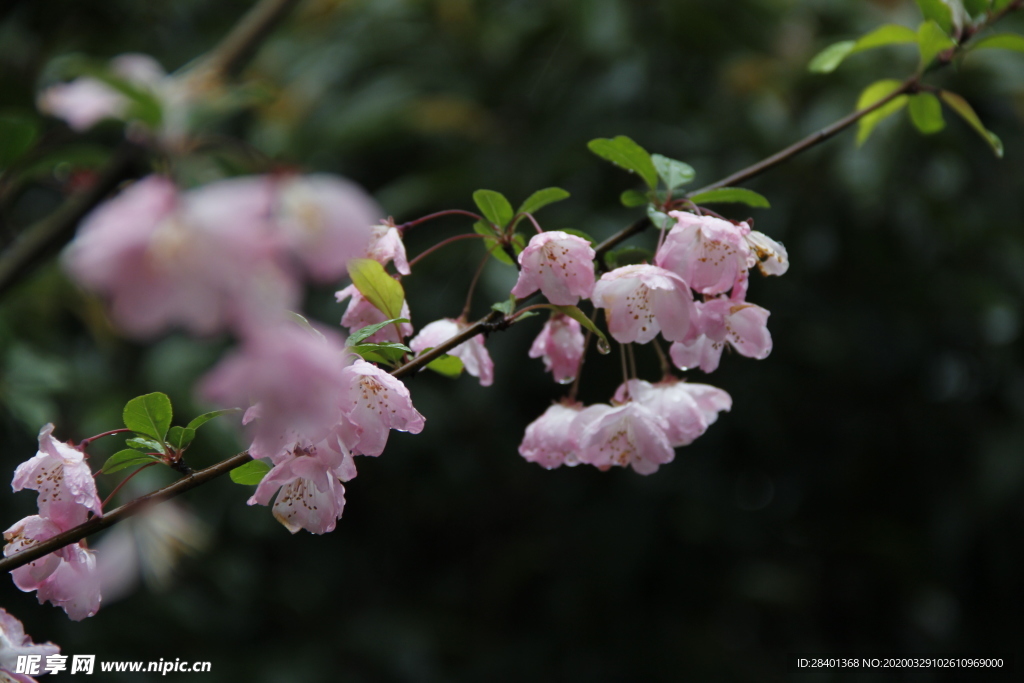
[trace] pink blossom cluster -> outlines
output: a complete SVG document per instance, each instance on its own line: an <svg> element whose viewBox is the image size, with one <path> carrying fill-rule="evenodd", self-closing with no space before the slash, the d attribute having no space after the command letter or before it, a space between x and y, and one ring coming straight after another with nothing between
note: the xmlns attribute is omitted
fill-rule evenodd
<svg viewBox="0 0 1024 683"><path fill-rule="evenodd" d="M82 451L53 437L53 424L46 424L39 433L39 450L35 456L17 467L11 488L15 491L28 489L37 491L38 514L29 516L17 522L4 532L4 556L11 556L24 549L51 538L86 521L90 514L102 516L102 506L91 471ZM50 602L63 608L70 618L77 621L93 615L98 611L101 598L95 556L81 540L11 571L16 586L23 591L36 591L40 603Z"/></svg>
<svg viewBox="0 0 1024 683"><path fill-rule="evenodd" d="M45 662L47 657L59 654L61 648L49 642L38 644L34 643L31 637L25 633L22 623L16 618L0 607L0 681L16 683L37 683L35 679L23 673L17 673L19 656L31 656L40 657L40 661Z"/></svg>

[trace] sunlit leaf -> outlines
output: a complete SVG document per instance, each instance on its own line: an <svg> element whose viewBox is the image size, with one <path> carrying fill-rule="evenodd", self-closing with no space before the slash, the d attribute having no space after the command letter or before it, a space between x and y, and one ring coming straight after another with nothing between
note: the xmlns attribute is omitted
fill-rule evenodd
<svg viewBox="0 0 1024 683"><path fill-rule="evenodd" d="M172 408L170 399L163 393L156 392L137 397L129 401L126 405L123 412L123 419L126 427L140 434L152 437L163 442L172 419Z"/></svg>
<svg viewBox="0 0 1024 683"><path fill-rule="evenodd" d="M235 483L243 485L258 485L272 468L267 463L261 460L253 460L230 471L230 478Z"/></svg>
<svg viewBox="0 0 1024 683"><path fill-rule="evenodd" d="M353 283L361 294L375 307L383 313L389 320L401 317L402 304L405 298L404 291L401 284L388 274L380 263L372 259L352 259L348 265L348 271Z"/></svg>
<svg viewBox="0 0 1024 683"><path fill-rule="evenodd" d="M242 412L240 408L232 408L208 412L200 415L195 418L188 423L187 429L197 430L196 429L213 419L223 415Z"/></svg>
<svg viewBox="0 0 1024 683"><path fill-rule="evenodd" d="M808 69L814 73L830 73L836 69L842 62L853 50L857 41L842 41L830 45L821 51L809 62Z"/></svg>
<svg viewBox="0 0 1024 683"><path fill-rule="evenodd" d="M882 120L898 111L907 104L907 96L901 94L877 109L862 117L859 122L857 138L857 144L862 145L868 138L873 130ZM892 79L884 79L876 82L868 86L861 94L857 102L856 109L860 110L871 106L891 95L903 85L900 81Z"/></svg>
<svg viewBox="0 0 1024 683"><path fill-rule="evenodd" d="M463 371L464 365L461 359L455 356L447 355L442 355L429 363L426 367L431 370L445 376L452 378L457 378Z"/></svg>
<svg viewBox="0 0 1024 683"><path fill-rule="evenodd" d="M972 45L970 50L974 51L984 49L1000 49L1024 52L1024 36L1016 34L995 34L982 39Z"/></svg>
<svg viewBox="0 0 1024 683"><path fill-rule="evenodd" d="M921 56L921 69L927 68L939 53L950 48L955 47L956 43L933 21L925 21L918 29L918 44Z"/></svg>
<svg viewBox="0 0 1024 683"><path fill-rule="evenodd" d="M931 134L941 131L945 125L943 117L941 103L932 93L923 92L910 96L908 110L912 121L919 131L924 134Z"/></svg>
<svg viewBox="0 0 1024 683"><path fill-rule="evenodd" d="M952 11L948 5L941 0L916 0L919 7L925 19L933 21L947 34L952 33L953 21L953 16Z"/></svg>

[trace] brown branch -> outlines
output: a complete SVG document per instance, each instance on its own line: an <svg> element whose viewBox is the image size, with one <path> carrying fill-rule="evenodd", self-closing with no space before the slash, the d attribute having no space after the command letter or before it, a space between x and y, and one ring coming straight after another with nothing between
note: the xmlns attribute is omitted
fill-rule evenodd
<svg viewBox="0 0 1024 683"><path fill-rule="evenodd" d="M203 60L203 66L214 73L227 78L237 76L252 57L260 45L300 0L261 0L248 12L220 42L216 48Z"/></svg>

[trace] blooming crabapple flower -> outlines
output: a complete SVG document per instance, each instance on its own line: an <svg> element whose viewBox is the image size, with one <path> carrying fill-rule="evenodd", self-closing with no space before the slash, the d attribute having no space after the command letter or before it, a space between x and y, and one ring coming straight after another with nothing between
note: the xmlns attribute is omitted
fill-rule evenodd
<svg viewBox="0 0 1024 683"><path fill-rule="evenodd" d="M641 380L630 380L619 388L614 397L615 402L625 402L627 397L665 419L668 426L665 432L672 447L687 446L705 432L717 419L720 411L731 409L732 401L728 393L711 385L693 384L673 378L654 384Z"/></svg>
<svg viewBox="0 0 1024 683"><path fill-rule="evenodd" d="M743 356L759 359L767 358L772 348L772 340L766 325L770 312L760 306L726 298L718 298L699 304L699 328L702 334L693 334L687 339L670 346L670 356L677 367L684 370L698 366L707 373L717 370L724 345L727 343Z"/></svg>
<svg viewBox="0 0 1024 683"><path fill-rule="evenodd" d="M446 352L460 358L467 373L479 378L481 386L491 386L494 378L494 364L485 346L484 336L480 334ZM464 322L446 318L428 324L409 343L410 348L417 353L440 345L466 329L468 325Z"/></svg>
<svg viewBox="0 0 1024 683"><path fill-rule="evenodd" d="M603 275L594 288L592 300L596 307L606 309L609 330L614 338L621 343L637 342L642 344L650 341L660 332L668 341L680 341L687 335L694 306L690 290L685 281L677 274L656 266L641 264L621 267Z"/></svg>
<svg viewBox="0 0 1024 683"><path fill-rule="evenodd" d="M248 502L249 505L268 505L276 492L277 497L272 509L275 518L293 534L302 529L318 534L328 533L334 529L342 514L345 502L343 481L348 481L356 475L351 455L334 440L334 443L322 442L314 446L309 444L292 444L290 453L265 476Z"/></svg>
<svg viewBox="0 0 1024 683"><path fill-rule="evenodd" d="M591 406L579 414L570 429L578 435L577 460L605 469L614 466L632 466L636 472L646 475L655 472L661 464L665 464L674 460L674 451L666 435L669 425L665 419L639 403L632 401L617 407L602 405Z"/></svg>
<svg viewBox="0 0 1024 683"><path fill-rule="evenodd" d="M343 370L342 409L345 419L340 428L344 443L355 453L371 456L379 456L383 451L391 429L417 434L424 428L425 419L413 406L410 394L406 386L400 381L371 363L359 359Z"/></svg>
<svg viewBox="0 0 1024 683"><path fill-rule="evenodd" d="M519 454L528 461L539 464L547 469L553 469L563 464L572 467L579 464L576 455L577 441L570 427L583 409L582 405L575 403L557 403L552 405L539 417L527 426L523 440L519 447Z"/></svg>
<svg viewBox="0 0 1024 683"><path fill-rule="evenodd" d="M744 237L752 252L751 258L748 262L748 267L758 266L761 273L766 276L773 275L783 275L789 268L788 252L782 244L770 238L766 235L758 231L752 231Z"/></svg>
<svg viewBox="0 0 1024 683"><path fill-rule="evenodd" d="M751 253L745 237L751 230L745 222L737 225L725 220L709 216L697 216L689 212L673 211L668 213L678 222L670 231L655 257L656 264L681 276L696 292L704 294L717 294L726 292L731 289L747 266Z"/></svg>
<svg viewBox="0 0 1024 683"><path fill-rule="evenodd" d="M280 183L276 219L285 241L314 279L325 282L337 279L345 274L349 260L363 256L371 239L371 225L378 221L382 212L367 193L355 184L336 176L323 174L290 177Z"/></svg>
<svg viewBox="0 0 1024 683"><path fill-rule="evenodd" d="M180 195L170 179L149 175L89 214L65 255L65 266L80 284L110 299L113 320L129 334L140 337L151 336L178 324L198 334L211 334L231 325L242 328L272 321L298 300L298 285L278 266L278 247L266 224L272 197L266 184L223 181Z"/></svg>
<svg viewBox="0 0 1024 683"><path fill-rule="evenodd" d="M62 608L72 620L79 621L96 613L100 605L101 597L94 552L87 550L83 541L64 547L44 557L11 571L15 585L24 592L36 591L40 604L48 601ZM3 551L5 556L12 556L24 549L53 537L71 527L61 527L50 520L39 516L30 516L21 520L4 532L5 545Z"/></svg>
<svg viewBox="0 0 1024 683"><path fill-rule="evenodd" d="M552 372L556 381L565 384L574 380L584 353L585 340L580 324L568 316L555 312L546 323L530 348L529 358L543 358L546 369Z"/></svg>
<svg viewBox="0 0 1024 683"><path fill-rule="evenodd" d="M240 349L224 359L201 382L201 393L210 400L229 406L259 404L259 418L254 420L254 438L250 451L254 458L275 458L291 443L300 440L316 443L322 442L342 419L341 400L346 379L343 373L347 352L339 336L326 329L320 337L297 326L280 325L258 332L246 339Z"/></svg>
<svg viewBox="0 0 1024 683"><path fill-rule="evenodd" d="M386 315L368 301L353 284L335 293L337 302L342 302L347 298L352 297L341 320L341 324L353 332L367 326L383 322L388 319ZM393 324L380 329L364 341L368 343L401 342L414 333L414 327L409 323L399 323L398 328ZM407 301L403 301L400 316L408 320L411 316Z"/></svg>
<svg viewBox="0 0 1024 683"><path fill-rule="evenodd" d="M543 295L552 303L558 305L576 305L580 297L589 298L594 288L595 281L593 261L596 254L588 241L561 231L548 231L534 236L517 258L521 266L517 283L511 292L515 297L523 298L540 289Z"/></svg>
<svg viewBox="0 0 1024 683"><path fill-rule="evenodd" d="M50 642L37 644L24 632L24 627L20 621L0 607L0 681L16 683L36 683L35 679L23 674L14 673L17 668L17 664L19 656L41 656L44 662L46 657L57 654L61 651L58 646Z"/></svg>
<svg viewBox="0 0 1024 683"><path fill-rule="evenodd" d="M371 227L370 240L366 256L386 266L389 262L394 261L396 271L403 275L409 275L411 272L401 234L396 227L382 224L378 224Z"/></svg>
<svg viewBox="0 0 1024 683"><path fill-rule="evenodd" d="M12 484L13 491L29 489L38 491L37 502L40 513L62 529L67 529L86 521L89 510L98 516L102 516L102 508L91 469L84 459L84 452L65 443L57 441L52 435L54 426L51 422L43 427L38 435L39 449L35 456L18 466L15 472Z"/></svg>

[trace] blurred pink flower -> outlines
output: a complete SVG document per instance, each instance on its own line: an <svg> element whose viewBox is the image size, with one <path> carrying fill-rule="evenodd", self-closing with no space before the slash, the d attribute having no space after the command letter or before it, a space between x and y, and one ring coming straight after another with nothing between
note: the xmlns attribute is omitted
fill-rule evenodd
<svg viewBox="0 0 1024 683"><path fill-rule="evenodd" d="M679 275L659 267L650 265L628 265L604 274L594 289L592 299L596 307L606 309L609 330L614 338L621 343L637 342L642 344L650 341L660 332L668 341L678 341L684 339L689 329L694 305L689 287Z"/></svg>
<svg viewBox="0 0 1024 683"><path fill-rule="evenodd" d="M553 374L555 381L564 384L571 382L575 379L584 351L585 339L579 322L565 315L555 312L546 323L530 348L529 358L543 358L545 368Z"/></svg>
<svg viewBox="0 0 1024 683"><path fill-rule="evenodd" d="M381 224L372 225L369 245L366 256L386 265L393 260L398 273L408 276L411 272L401 234L398 229L393 226Z"/></svg>
<svg viewBox="0 0 1024 683"><path fill-rule="evenodd" d="M21 622L5 610L0 607L0 680L9 681L17 683L36 683L36 680L24 674L15 674L19 656L39 656L43 662L47 656L59 654L60 650L58 646L50 642L37 644L24 632L24 628Z"/></svg>
<svg viewBox="0 0 1024 683"><path fill-rule="evenodd" d="M538 290L552 303L558 305L576 305L581 297L590 298L595 283L594 266L595 251L587 240L561 231L550 231L535 235L518 257L521 268L517 282L511 293L518 298L523 298Z"/></svg>

